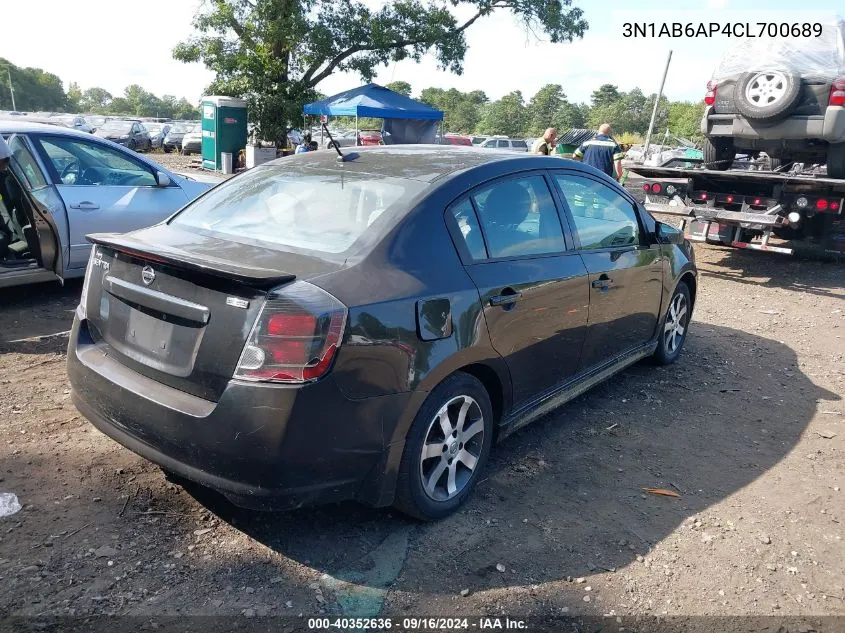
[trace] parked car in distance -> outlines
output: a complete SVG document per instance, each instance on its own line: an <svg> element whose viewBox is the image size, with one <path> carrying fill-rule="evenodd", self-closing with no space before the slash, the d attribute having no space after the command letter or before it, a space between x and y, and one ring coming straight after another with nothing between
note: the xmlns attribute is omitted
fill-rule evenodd
<svg viewBox="0 0 845 633"><path fill-rule="evenodd" d="M444 144L462 146L471 146L473 145L470 137L454 134L447 134L442 136L439 140L440 144Z"/></svg>
<svg viewBox="0 0 845 633"><path fill-rule="evenodd" d="M21 119L0 121L0 133L7 139L12 155L2 195L0 221L0 287L83 276L91 248L84 235L92 232L109 231L128 231L160 222L198 195L209 189L213 183L200 182L172 172L124 147L89 134L58 126L26 122Z"/></svg>
<svg viewBox="0 0 845 633"><path fill-rule="evenodd" d="M189 132L185 133L182 139L181 152L184 155L189 155L202 152L202 131L200 126L194 126Z"/></svg>
<svg viewBox="0 0 845 633"><path fill-rule="evenodd" d="M181 151L183 139L186 133L190 132L194 128L194 124L189 124L177 122L169 130L164 139L162 148L165 153L169 153L175 149Z"/></svg>
<svg viewBox="0 0 845 633"><path fill-rule="evenodd" d="M102 127L103 124L111 118L99 115L85 115L84 117L87 123L91 126L92 132L96 132L98 128Z"/></svg>
<svg viewBox="0 0 845 633"><path fill-rule="evenodd" d="M86 119L79 115L56 115L54 118L62 122L66 127L88 133L93 133L94 129Z"/></svg>
<svg viewBox="0 0 845 633"><path fill-rule="evenodd" d="M112 119L104 123L95 133L99 137L104 138L124 146L132 150L141 152L150 150L152 145L150 136L139 121L130 120Z"/></svg>
<svg viewBox="0 0 845 633"><path fill-rule="evenodd" d="M142 124L149 134L150 136L152 149L160 149L162 146L165 138L170 129L171 125L166 123L154 123L156 122L148 123L146 122Z"/></svg>
<svg viewBox="0 0 845 633"><path fill-rule="evenodd" d="M382 141L382 133L378 130L361 130L359 133L358 145L363 146L373 146L380 145Z"/></svg>
<svg viewBox="0 0 845 633"><path fill-rule="evenodd" d="M354 130L347 131L344 131L337 134L333 131L331 131L331 136L334 141L330 140L329 135L325 135L323 142L325 148L331 149L333 147L350 147L356 145L357 137Z"/></svg>
<svg viewBox="0 0 845 633"><path fill-rule="evenodd" d="M340 163L333 152L312 152L276 160L231 178L159 225L129 233L90 235L94 253L69 338L68 369L75 406L100 430L174 475L219 490L237 505L263 509L350 498L378 506L392 505L419 519L434 520L456 511L481 477L493 442L642 358L669 365L681 354L696 295L696 273L691 246L677 229L655 221L617 182L589 167L551 157L459 148L404 145L359 148L355 159Z"/></svg>
<svg viewBox="0 0 845 633"><path fill-rule="evenodd" d="M705 137L703 149L705 164L710 168L723 170L731 168L737 152L755 153L762 151L772 158L772 169L791 162L826 163L828 176L845 179L845 20L831 23L820 23L820 32L812 37L790 38L757 38L744 40L725 55L708 84L705 99L706 107L700 128Z"/></svg>
<svg viewBox="0 0 845 633"><path fill-rule="evenodd" d="M497 149L501 151L524 152L528 152L529 147L525 140L519 139L510 139L506 137L496 136L488 139L481 143L480 147L486 149Z"/></svg>

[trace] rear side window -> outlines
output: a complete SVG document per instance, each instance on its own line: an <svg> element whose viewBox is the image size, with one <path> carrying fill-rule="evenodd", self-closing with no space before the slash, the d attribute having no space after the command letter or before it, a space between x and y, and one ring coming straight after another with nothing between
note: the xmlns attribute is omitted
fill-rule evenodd
<svg viewBox="0 0 845 633"><path fill-rule="evenodd" d="M511 146L510 145L509 141L505 140L499 140L498 143L498 147L503 148L508 148Z"/></svg>
<svg viewBox="0 0 845 633"><path fill-rule="evenodd" d="M481 260L486 259L487 253L476 214L472 204L468 198L453 207L451 212L456 222L465 244L473 260Z"/></svg>
<svg viewBox="0 0 845 633"><path fill-rule="evenodd" d="M523 149L527 149L527 145L525 141L515 140L516 141L512 141L512 145L514 148Z"/></svg>
<svg viewBox="0 0 845 633"><path fill-rule="evenodd" d="M555 205L545 180L540 175L520 178L502 180L482 189L472 196L487 240L487 248L491 258L554 254L566 251L562 229Z"/></svg>
<svg viewBox="0 0 845 633"><path fill-rule="evenodd" d="M34 190L39 189L47 185L46 181L34 157L26 145L22 137L14 135L9 139L8 145L12 155L12 169L16 171L17 175L22 178L25 187L30 190Z"/></svg>
<svg viewBox="0 0 845 633"><path fill-rule="evenodd" d="M576 175L560 174L555 176L555 181L560 188L571 212L582 249L593 249L619 247L638 245L640 241L640 233L635 209L629 201L602 183Z"/></svg>
<svg viewBox="0 0 845 633"><path fill-rule="evenodd" d="M305 169L294 171L289 167L262 166L221 184L189 205L170 222L173 226L191 227L213 235L238 241L258 242L270 248L315 251L319 253L340 254L350 250L358 239L374 239L396 224L408 209L407 201L425 188L427 184L419 181L329 170Z"/></svg>

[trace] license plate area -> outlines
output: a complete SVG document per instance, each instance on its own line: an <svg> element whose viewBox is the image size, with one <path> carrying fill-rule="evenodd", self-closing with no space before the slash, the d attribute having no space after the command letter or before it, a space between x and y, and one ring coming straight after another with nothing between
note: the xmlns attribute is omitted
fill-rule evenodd
<svg viewBox="0 0 845 633"><path fill-rule="evenodd" d="M105 295L108 306L108 319L105 323L104 338L117 352L134 361L159 371L178 377L188 377L192 373L204 332L205 326L183 320L168 314L151 311L143 307L132 304L112 295Z"/></svg>

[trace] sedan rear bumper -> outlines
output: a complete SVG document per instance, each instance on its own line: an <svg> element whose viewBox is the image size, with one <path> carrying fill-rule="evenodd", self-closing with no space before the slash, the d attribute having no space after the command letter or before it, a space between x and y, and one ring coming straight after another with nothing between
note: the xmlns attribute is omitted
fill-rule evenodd
<svg viewBox="0 0 845 633"><path fill-rule="evenodd" d="M272 385L231 381L217 402L209 401L164 385L119 363L108 352L107 345L92 341L85 322L77 315L71 332L68 354L68 371L75 405L99 430L136 453L178 475L223 493L236 505L256 509L276 509L294 507L308 503L355 498L364 485L381 481L386 443L410 396L406 393L355 400L345 398L330 377L305 386Z"/></svg>

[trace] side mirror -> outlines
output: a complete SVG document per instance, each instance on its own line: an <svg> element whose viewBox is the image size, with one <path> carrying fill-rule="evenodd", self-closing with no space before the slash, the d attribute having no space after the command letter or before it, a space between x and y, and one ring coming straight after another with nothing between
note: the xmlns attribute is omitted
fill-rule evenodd
<svg viewBox="0 0 845 633"><path fill-rule="evenodd" d="M168 187L172 182L170 178L166 173L161 171L157 171L155 175L157 186L162 187Z"/></svg>
<svg viewBox="0 0 845 633"><path fill-rule="evenodd" d="M656 238L659 243L672 244L682 244L684 241L684 236L682 232L676 228L668 224L656 220L655 234Z"/></svg>

